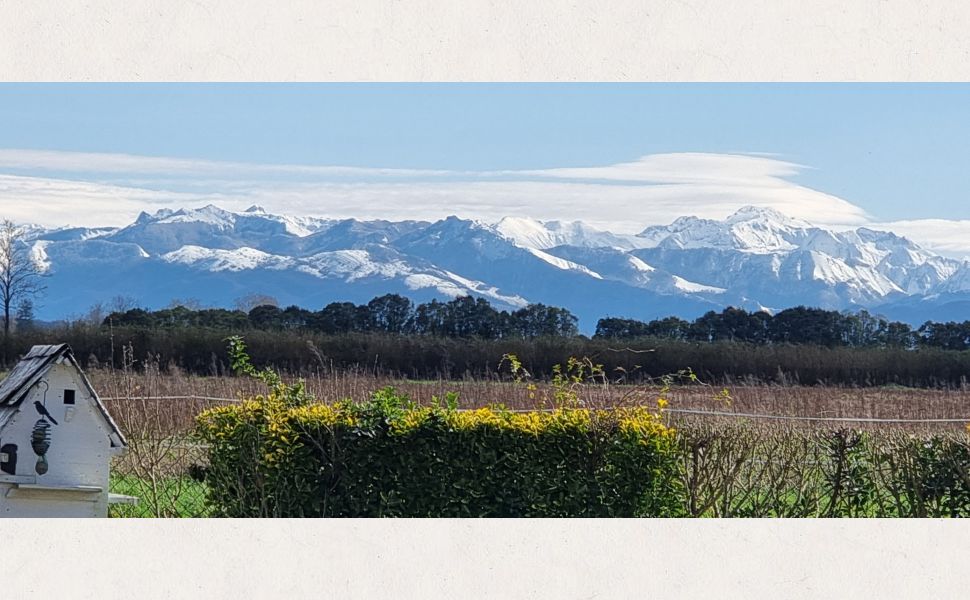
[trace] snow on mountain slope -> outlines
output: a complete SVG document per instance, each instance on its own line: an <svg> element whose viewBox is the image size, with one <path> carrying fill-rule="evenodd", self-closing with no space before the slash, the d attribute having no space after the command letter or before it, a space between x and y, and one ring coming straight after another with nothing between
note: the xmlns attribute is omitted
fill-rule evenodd
<svg viewBox="0 0 970 600"><path fill-rule="evenodd" d="M553 256L540 250L532 248L526 248L527 251L542 260L562 270L570 270L582 273L601 280L602 276L588 268L579 264Z"/></svg>
<svg viewBox="0 0 970 600"><path fill-rule="evenodd" d="M574 264L583 264L595 270L601 277L663 294L694 293L706 293L719 294L725 292L723 288L699 284L657 269L635 256L614 248L585 248L573 246L560 246L549 250L550 253Z"/></svg>
<svg viewBox="0 0 970 600"><path fill-rule="evenodd" d="M310 217L280 216L267 213L262 207L254 205L248 209L243 214L245 222L245 217L249 217L251 221L256 222L263 220L282 224L286 232L298 237L303 237L308 236L325 229L333 224L333 220Z"/></svg>
<svg viewBox="0 0 970 600"><path fill-rule="evenodd" d="M501 293L498 289L483 282L463 277L423 261L402 255L391 249L377 245L364 249L342 250L321 253L301 259L297 270L325 279L337 278L349 283L367 279L400 280L406 288L411 290L432 289L449 299L465 295L475 295L483 297L501 306L520 307L529 304L526 299L518 295Z"/></svg>
<svg viewBox="0 0 970 600"><path fill-rule="evenodd" d="M513 308L521 308L528 305L529 301L519 295L506 295L499 292L498 288L491 286L479 281L473 281L443 270L444 277L427 274L416 274L407 276L404 280L409 289L416 290L427 288L432 288L451 299L474 293L500 305L507 305Z"/></svg>
<svg viewBox="0 0 970 600"><path fill-rule="evenodd" d="M660 293L617 278L607 278L589 263L565 256L559 248L580 248L573 246L562 246L547 250L523 247L499 232L490 224L450 217L397 239L392 245L405 255L420 257L450 272L493 285L504 294L523 296L531 301L567 307L585 321L594 324L596 319L607 314L626 314L634 317L653 318L673 309L675 302L682 311L699 314L715 306L703 299L686 300L679 295ZM611 249L621 254L621 250Z"/></svg>
<svg viewBox="0 0 970 600"><path fill-rule="evenodd" d="M663 256L675 259L671 264L653 252L637 254L658 266L692 279L750 294L754 292L770 302L772 297L783 298L794 292L803 293L806 302L819 301L845 305L872 303L891 296L927 293L954 273L959 263L936 255L894 234L861 228L855 231L835 232L815 227L803 221L788 218L774 210L748 207L740 210L722 222L688 217L679 219L669 226L647 228L639 235L651 243L652 248L675 251ZM771 282L776 291L765 290L764 282ZM770 257L767 262L754 255ZM694 265L684 264L689 256ZM705 250L715 253L704 257ZM691 251L680 255L676 250Z"/></svg>
<svg viewBox="0 0 970 600"><path fill-rule="evenodd" d="M605 315L645 318L675 314L686 317L728 305L781 308L802 304L838 309L870 307L915 314L944 301L951 311L970 297L970 264L939 256L893 233L861 228L851 231L830 231L764 208L743 208L722 221L682 216L669 225L650 227L635 236L618 235L577 222L539 221L515 216L492 223L450 217L433 223L417 221L367 221L272 215L256 205L241 213L210 207L144 213L124 228L29 229L28 242L33 259L50 275L50 293L41 305L41 318L60 318L78 302L142 293L145 305L164 305L171 298L199 294L215 305L231 305L234 298L257 290L296 302L316 303L393 292L424 298L450 299L466 293L486 298L502 307L515 308L534 301L567 307L582 318L587 329Z"/></svg>
<svg viewBox="0 0 970 600"><path fill-rule="evenodd" d="M727 249L760 254L796 250L809 235L812 226L806 222L790 218L774 210L766 208L744 207L723 221L719 221L694 217L680 217L669 226L656 226L645 229L638 236L650 245L684 249L693 248L706 248Z"/></svg>
<svg viewBox="0 0 970 600"><path fill-rule="evenodd" d="M67 241L82 241L107 236L117 231L117 228L62 228L58 229L39 229L27 235L27 239L32 240Z"/></svg>
<svg viewBox="0 0 970 600"><path fill-rule="evenodd" d="M612 247L627 250L644 246L645 242L635 236L624 236L598 230L579 221L569 222L554 221L542 222L532 219L517 217L506 217L492 227L497 233L521 247L541 250L564 245L587 247Z"/></svg>
<svg viewBox="0 0 970 600"><path fill-rule="evenodd" d="M678 276L671 276L674 287L685 292L690 293L721 294L725 293L727 290L723 288L719 288L712 286L708 286L691 282L684 279Z"/></svg>
<svg viewBox="0 0 970 600"><path fill-rule="evenodd" d="M235 213L210 205L198 209L162 210L152 215L143 212L132 225L118 230L102 237L115 241L140 243L151 254L164 254L188 245L220 249L231 249L251 247L270 252L285 247L290 241L321 231L334 224L334 220L270 215L255 207L244 213Z"/></svg>
<svg viewBox="0 0 970 600"><path fill-rule="evenodd" d="M47 248L51 242L49 241L35 241L30 247L29 257L42 273L46 273L50 271L52 264L47 252Z"/></svg>
<svg viewBox="0 0 970 600"><path fill-rule="evenodd" d="M286 248L291 255L304 255L327 251L356 248L375 244L388 245L404 235L428 226L428 223L417 221L390 222L386 221L360 221L353 219L344 219L333 223L307 236L287 241Z"/></svg>
<svg viewBox="0 0 970 600"><path fill-rule="evenodd" d="M251 248L246 247L233 250L210 249L197 246L188 245L160 256L161 260L170 263L177 263L213 272L250 270L259 268L266 269L284 269L294 266L294 259L273 255Z"/></svg>
<svg viewBox="0 0 970 600"><path fill-rule="evenodd" d="M877 270L890 279L907 294L927 294L954 275L961 266L960 261L939 256L920 247L907 239L888 232L875 231L865 228L861 228L855 231L842 234L843 239L852 246L859 247L861 252L868 252L869 264L875 262Z"/></svg>
<svg viewBox="0 0 970 600"><path fill-rule="evenodd" d="M495 232L488 224L477 221L461 219L451 216L447 218L405 235L395 241L394 248L405 254L419 257L452 271L468 276L470 271L475 271L497 263L517 259L535 260L533 255Z"/></svg>
<svg viewBox="0 0 970 600"><path fill-rule="evenodd" d="M562 236L558 236L539 221L527 218L513 217L505 217L494 226L495 231L520 247L544 249L563 244Z"/></svg>
<svg viewBox="0 0 970 600"><path fill-rule="evenodd" d="M262 207L253 206L241 213L231 212L212 205L208 205L198 209L160 210L154 216L142 212L135 225L160 224L194 224L207 226L213 230L232 231L243 231L250 230L266 233L284 232L299 237L310 235L332 224L333 220L310 217L298 217L267 214Z"/></svg>
<svg viewBox="0 0 970 600"><path fill-rule="evenodd" d="M933 294L941 294L970 293L970 261L966 261L959 267L944 281L939 284L931 290Z"/></svg>
<svg viewBox="0 0 970 600"><path fill-rule="evenodd" d="M845 260L817 251L807 250L808 263L812 269L808 276L812 279L831 285L842 284L857 291L861 294L871 293L879 297L902 291L893 281L868 265L850 266Z"/></svg>
<svg viewBox="0 0 970 600"><path fill-rule="evenodd" d="M400 280L407 289L415 290L431 288L450 298L466 295L478 295L500 304L515 307L525 306L529 302L520 296L502 294L494 287L479 281L471 280L426 264L414 264L392 250L377 246L371 248L330 251L299 258L273 255L251 248L241 248L233 250L208 249L196 246L186 246L161 256L162 261L212 273L269 270L281 271L288 270L321 279L336 279L349 284L366 279Z"/></svg>
<svg viewBox="0 0 970 600"><path fill-rule="evenodd" d="M148 253L136 243L113 243L96 238L88 240L73 240L62 242L43 240L32 243L31 253L48 274L54 277L68 276L75 277L83 283L85 275L94 270L101 270L107 273L122 266L143 265L149 257Z"/></svg>

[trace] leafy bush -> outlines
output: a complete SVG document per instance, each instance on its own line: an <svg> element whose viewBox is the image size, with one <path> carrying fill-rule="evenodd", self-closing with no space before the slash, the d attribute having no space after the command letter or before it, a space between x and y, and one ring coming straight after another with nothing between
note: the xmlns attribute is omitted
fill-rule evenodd
<svg viewBox="0 0 970 600"><path fill-rule="evenodd" d="M680 504L673 431L662 424L659 415L642 408L596 411L574 408L543 412L515 413L500 408L461 412L450 406L417 407L390 388L376 392L367 403L292 405L277 391L237 405L213 409L199 416L199 434L211 447L207 482L212 504L219 515L238 517L273 516L296 517L508 517L659 516L676 515Z"/></svg>

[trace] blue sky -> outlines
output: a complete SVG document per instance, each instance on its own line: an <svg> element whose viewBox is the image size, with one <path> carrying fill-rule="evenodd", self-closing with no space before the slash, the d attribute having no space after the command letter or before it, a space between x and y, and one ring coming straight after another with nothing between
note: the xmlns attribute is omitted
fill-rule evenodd
<svg viewBox="0 0 970 600"><path fill-rule="evenodd" d="M885 224L927 240L935 236L951 243L968 231L965 224L935 222L970 220L970 84L671 84L653 84L33 84L0 84L0 208L15 216L26 212L45 224L120 224L144 209L215 202L238 208L247 202L267 204L267 209L336 216L460 216L492 218L510 212L546 219L585 219L601 226L636 230L679 214L720 217L745 202L745 196L800 217L835 225Z"/></svg>

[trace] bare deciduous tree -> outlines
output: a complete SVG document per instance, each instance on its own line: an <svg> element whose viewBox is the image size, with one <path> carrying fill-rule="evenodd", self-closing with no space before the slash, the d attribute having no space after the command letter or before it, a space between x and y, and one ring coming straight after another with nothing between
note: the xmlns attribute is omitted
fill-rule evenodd
<svg viewBox="0 0 970 600"><path fill-rule="evenodd" d="M11 312L18 301L34 298L46 288L41 281L44 273L42 268L31 254L29 248L25 242L25 230L11 221L3 220L0 224L0 305L3 311L4 339L8 339L11 327Z"/></svg>
<svg viewBox="0 0 970 600"><path fill-rule="evenodd" d="M174 309L180 307L194 311L204 310L205 306L204 303L199 299L191 297L185 298L173 298L166 307L168 309Z"/></svg>
<svg viewBox="0 0 970 600"><path fill-rule="evenodd" d="M138 306L138 301L134 298L130 296L121 295L117 295L112 298L108 304L108 308L110 312L119 313L123 313L135 308Z"/></svg>
<svg viewBox="0 0 970 600"><path fill-rule="evenodd" d="M243 312L248 313L255 307L266 305L279 307L279 301L274 297L266 294L258 293L250 293L250 294L237 298L234 303L235 309Z"/></svg>

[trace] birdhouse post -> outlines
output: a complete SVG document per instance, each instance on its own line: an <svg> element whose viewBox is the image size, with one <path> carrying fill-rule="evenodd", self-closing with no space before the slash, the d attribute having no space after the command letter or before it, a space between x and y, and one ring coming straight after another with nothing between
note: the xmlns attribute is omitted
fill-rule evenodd
<svg viewBox="0 0 970 600"><path fill-rule="evenodd" d="M125 439L75 359L68 345L33 346L0 385L0 517L106 517L109 503L113 499L127 502L128 498L114 498L108 493L111 459L126 450Z"/></svg>

